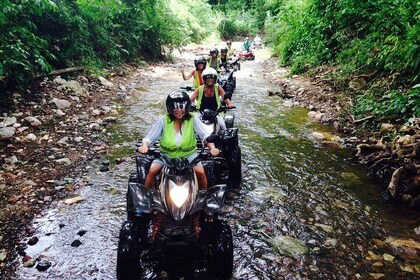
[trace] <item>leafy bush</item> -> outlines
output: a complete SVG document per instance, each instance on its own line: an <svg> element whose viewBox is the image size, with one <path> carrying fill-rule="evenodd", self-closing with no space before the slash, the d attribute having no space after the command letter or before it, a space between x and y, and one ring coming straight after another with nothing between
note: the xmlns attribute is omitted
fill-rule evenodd
<svg viewBox="0 0 420 280"><path fill-rule="evenodd" d="M306 59L315 65L332 62L338 62L349 70L368 72L378 70L384 75L396 73L411 77L413 82L418 76L420 60L419 55L420 49L420 13L416 1L404 0L377 0L365 1L347 0L343 1L325 0L308 0L296 1L284 0L279 4L273 4L276 8L274 14L266 20L266 26L269 39L274 45L276 53L282 58L282 63L291 64L301 64L301 61ZM303 69L297 65L296 69Z"/></svg>
<svg viewBox="0 0 420 280"><path fill-rule="evenodd" d="M22 90L32 82L32 77L42 74L48 74L51 70L73 66L85 66L99 68L137 60L141 57L146 57L152 59L161 59L163 54L163 47L175 48L190 41L200 41L214 31L209 26L217 26L220 19L205 0L182 0L178 1L160 0L67 0L9 1L2 1L2 8L0 12L0 89L3 93L9 86L9 92L18 84Z"/></svg>
<svg viewBox="0 0 420 280"><path fill-rule="evenodd" d="M0 75L3 81L0 85L0 91L4 91L7 86L6 81L12 84L20 86L21 88L25 87L27 81L31 81L33 76L37 73L48 73L51 69L50 60L55 59L48 47L48 42L43 38L37 35L37 26L32 23L32 17L41 15L44 11L52 11L56 9L54 2L46 0L42 0L31 3L24 1L18 4L7 1L3 1L0 13Z"/></svg>
<svg viewBox="0 0 420 280"><path fill-rule="evenodd" d="M398 90L392 90L388 93L384 95L376 94L372 91L368 91L356 99L356 103L352 110L353 114L360 118L367 116L372 114L379 117L392 117L410 119L413 115L420 116L420 84L406 91Z"/></svg>

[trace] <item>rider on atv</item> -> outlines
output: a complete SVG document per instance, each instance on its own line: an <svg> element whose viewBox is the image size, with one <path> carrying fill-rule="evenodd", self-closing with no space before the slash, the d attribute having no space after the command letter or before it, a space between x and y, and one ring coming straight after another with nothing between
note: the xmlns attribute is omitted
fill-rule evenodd
<svg viewBox="0 0 420 280"><path fill-rule="evenodd" d="M225 95L225 91L216 82L218 74L213 68L209 67L204 70L202 75L204 83L204 85L198 87L194 93L191 97L191 101L194 102L196 99L196 109L202 112L206 109L210 109L215 112L220 107L222 103L220 98L224 101L229 108L234 107L228 96ZM222 117L218 115L218 121L222 129L226 129L225 123Z"/></svg>
<svg viewBox="0 0 420 280"><path fill-rule="evenodd" d="M221 49L221 53L220 57L221 61L222 64L227 65L229 59L228 55L228 51L227 47L222 47Z"/></svg>
<svg viewBox="0 0 420 280"><path fill-rule="evenodd" d="M183 68L181 69L181 73L184 80L187 80L194 76L193 87L195 89L196 89L201 85L203 85L202 74L202 73L206 67L207 62L205 58L206 57L201 56L194 59L195 69L191 70L188 74L185 74L185 72Z"/></svg>
<svg viewBox="0 0 420 280"><path fill-rule="evenodd" d="M232 59L233 56L236 56L234 49L232 47L232 43L230 40L226 42L228 52L227 53L228 59Z"/></svg>
<svg viewBox="0 0 420 280"><path fill-rule="evenodd" d="M244 42L242 46L243 50L247 50L247 51L251 48L252 44L252 42L249 37L246 37Z"/></svg>
<svg viewBox="0 0 420 280"><path fill-rule="evenodd" d="M196 151L197 147L195 133L197 133L200 139L207 139L208 135L202 123L198 117L189 112L191 104L190 98L186 92L173 91L169 94L166 100L166 105L168 114L160 117L143 140L142 145L137 149L141 153L146 154L151 144L160 139L160 150L170 158L186 157L190 160L194 159L197 155ZM154 185L155 179L163 167L164 163L158 159L155 159L150 167L149 171L145 180L145 187L150 188ZM198 178L200 188L207 189L207 180L203 166L196 165L194 168ZM220 153L213 143L208 143L211 155L216 156Z"/></svg>
<svg viewBox="0 0 420 280"><path fill-rule="evenodd" d="M221 69L222 65L221 59L218 56L219 52L217 48L214 48L210 50L210 56L207 60L208 66L216 70L217 73L219 73Z"/></svg>

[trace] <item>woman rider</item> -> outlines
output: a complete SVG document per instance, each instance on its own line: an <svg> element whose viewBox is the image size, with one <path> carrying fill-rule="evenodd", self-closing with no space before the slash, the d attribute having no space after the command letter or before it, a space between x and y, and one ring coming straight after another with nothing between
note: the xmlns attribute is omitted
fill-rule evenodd
<svg viewBox="0 0 420 280"><path fill-rule="evenodd" d="M194 62L196 69L190 70L192 71L187 74L186 75L184 69L181 69L181 73L184 80L187 80L194 76L193 86L194 90L198 88L201 85L203 85L202 74L202 73L206 67L207 62L205 58L202 56L201 57L197 57L194 61Z"/></svg>
<svg viewBox="0 0 420 280"><path fill-rule="evenodd" d="M219 73L221 69L220 68L222 65L221 60L218 56L219 52L217 48L214 48L210 50L210 56L207 61L209 67L213 68L214 69Z"/></svg>
<svg viewBox="0 0 420 280"><path fill-rule="evenodd" d="M206 139L209 135L206 131L204 125L197 116L189 113L191 102L187 93L183 91L174 91L169 94L166 100L166 105L168 114L160 117L143 140L142 145L137 149L141 153L147 153L151 144L160 139L160 150L170 158L186 157L190 162L197 156L196 147L196 140L195 133L202 139ZM155 177L161 170L164 164L160 159L154 159L145 180L145 187L150 188L153 186ZM194 167L197 176L199 187L203 189L207 189L207 180L203 166L199 164ZM210 149L211 156L217 156L220 152L213 143L206 144Z"/></svg>
<svg viewBox="0 0 420 280"><path fill-rule="evenodd" d="M190 98L192 102L196 100L196 107L199 111L203 111L206 109L210 109L215 112L221 105L220 96L229 108L235 107L227 96L225 96L225 91L215 82L218 76L217 71L210 67L203 71L203 76L204 85L201 86L194 92ZM222 117L219 115L217 115L218 121L222 129L226 129L225 123Z"/></svg>
<svg viewBox="0 0 420 280"><path fill-rule="evenodd" d="M222 65L227 65L229 59L228 54L228 49L227 47L223 47L222 49L221 47L221 55L220 57Z"/></svg>

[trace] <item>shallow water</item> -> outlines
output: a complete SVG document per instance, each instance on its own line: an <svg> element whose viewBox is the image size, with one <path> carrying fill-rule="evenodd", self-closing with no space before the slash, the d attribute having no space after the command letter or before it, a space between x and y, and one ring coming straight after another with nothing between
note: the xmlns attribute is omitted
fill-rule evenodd
<svg viewBox="0 0 420 280"><path fill-rule="evenodd" d="M367 258L370 251L380 255L385 253L374 246L373 238L384 239L391 236L405 238L410 237L414 227L419 225L418 215L407 211L399 215L397 210L380 202L380 186L374 185L367 176L364 168L352 162L350 154L345 149L325 147L311 138L310 133L314 131L324 131L332 133L327 127L309 122L306 109L282 107L283 101L276 96L268 96L267 90L274 91L262 75L261 61L243 62L241 71L237 72L237 87L232 100L237 107L235 125L239 128L242 153L243 181L241 190L228 201L222 216L231 226L234 236L234 266L233 279L369 279L371 273L384 273L387 279L415 279L417 275L401 270L397 261L382 261L382 267ZM99 172L99 162L93 162L82 179L85 186L77 193L86 199L78 204L69 205L59 202L35 220L34 226L37 230L38 243L25 249L28 256L51 262L52 266L42 273L35 268L18 267L16 279L115 279L116 257L119 229L125 218L125 194L128 177L135 164L131 158L137 138L145 135L158 116L164 112L164 101L168 92L188 83L182 82L178 72L168 72L163 68L155 68L161 74L152 85L144 85L141 80L133 80L129 87L140 88L137 99L110 133L114 135L111 145L110 158L123 158L123 163L111 166L110 172ZM75 240L79 240L81 244L76 247Z"/></svg>

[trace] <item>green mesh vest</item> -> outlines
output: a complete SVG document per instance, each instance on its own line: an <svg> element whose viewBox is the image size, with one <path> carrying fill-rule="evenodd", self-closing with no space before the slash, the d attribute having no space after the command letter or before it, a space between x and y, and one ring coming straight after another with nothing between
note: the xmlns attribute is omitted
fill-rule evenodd
<svg viewBox="0 0 420 280"><path fill-rule="evenodd" d="M194 132L194 117L183 121L183 132L180 145L176 145L174 120L172 122L167 114L164 119L164 124L163 135L160 144L161 149L168 157L173 158L184 157L188 156L196 150L196 140Z"/></svg>

